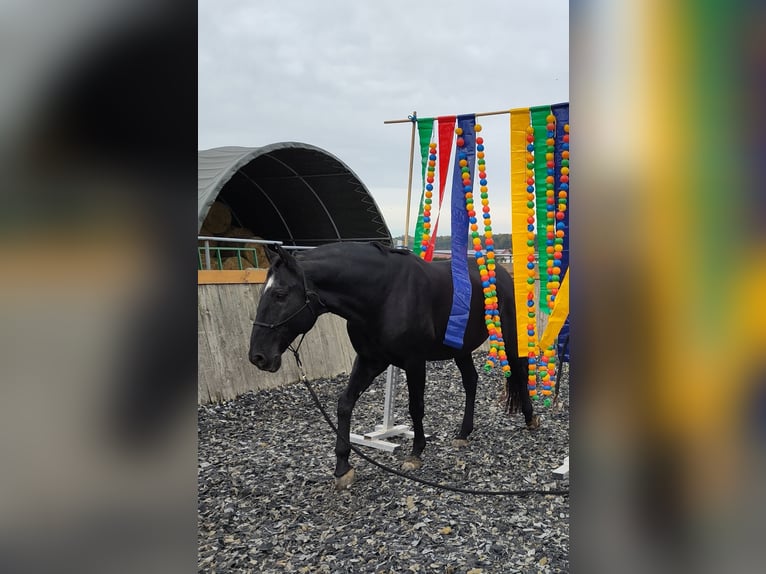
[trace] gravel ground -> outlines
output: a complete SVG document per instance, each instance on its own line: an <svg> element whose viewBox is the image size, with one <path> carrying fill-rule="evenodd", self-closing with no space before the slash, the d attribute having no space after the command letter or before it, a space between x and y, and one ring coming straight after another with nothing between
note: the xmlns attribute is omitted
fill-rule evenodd
<svg viewBox="0 0 766 574"><path fill-rule="evenodd" d="M225 404L200 406L198 412L199 459L198 560L199 572L456 573L507 573L568 572L569 498L558 494L518 497L459 494L421 485L385 472L351 453L358 479L349 491L334 491L334 435L301 383L279 389L249 393ZM569 481L554 481L551 472L568 455L569 427L568 371L565 365L558 409L535 407L542 419L541 429L531 433L524 427L522 414L506 417L497 401L502 382L497 371L480 375L474 431L468 448L452 448L451 441L461 422L464 394L455 363L445 361L428 364L424 427L430 437L418 475L430 480L473 489L569 488ZM352 419L352 432L365 433L382 421L385 373L358 401ZM345 384L346 376L312 383L322 402L335 420L336 399ZM393 454L367 448L364 452L397 469L410 449L410 439L389 439L403 445ZM409 424L405 382L397 386L396 422ZM475 354L477 369L483 365L483 355Z"/></svg>

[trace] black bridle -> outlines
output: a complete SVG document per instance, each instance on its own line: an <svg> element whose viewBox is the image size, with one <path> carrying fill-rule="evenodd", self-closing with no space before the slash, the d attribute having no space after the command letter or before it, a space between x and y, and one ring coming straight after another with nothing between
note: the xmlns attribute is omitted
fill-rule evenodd
<svg viewBox="0 0 766 574"><path fill-rule="evenodd" d="M325 307L318 293L308 289L305 273L301 271L303 283L305 299L303 305L294 312L280 322L274 323L268 323L260 321L253 321L253 325L274 329L286 324L302 312L307 307L311 312L315 321L319 316L311 306L311 295L315 296L320 306ZM306 334L307 333L303 333L297 347L293 349L292 344L287 347L296 356Z"/></svg>

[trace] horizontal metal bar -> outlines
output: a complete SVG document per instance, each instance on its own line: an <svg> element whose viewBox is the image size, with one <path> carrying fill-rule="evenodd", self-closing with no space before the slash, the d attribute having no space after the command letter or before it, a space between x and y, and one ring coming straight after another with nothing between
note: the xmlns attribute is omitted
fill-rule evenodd
<svg viewBox="0 0 766 574"><path fill-rule="evenodd" d="M257 239L219 237L213 236L198 236L198 240L209 240L221 242L244 243L276 244L281 245L284 243L281 241Z"/></svg>

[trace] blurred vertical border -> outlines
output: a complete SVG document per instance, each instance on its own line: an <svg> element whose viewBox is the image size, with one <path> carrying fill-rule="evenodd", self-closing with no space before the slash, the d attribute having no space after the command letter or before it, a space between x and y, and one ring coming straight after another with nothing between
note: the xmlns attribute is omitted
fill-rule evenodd
<svg viewBox="0 0 766 574"><path fill-rule="evenodd" d="M766 6L757 2L699 0L678 2L589 0L571 3L571 145L579 208L571 213L572 257L572 348L578 360L572 366L572 486L571 563L575 572L752 572L762 570L766 551L762 538L766 495L763 490L766 456L766 267L762 262L766 240L766 203L759 176L766 166L766 114Z"/></svg>
<svg viewBox="0 0 766 574"><path fill-rule="evenodd" d="M0 342L0 572L190 572L196 569L196 379L195 246L197 151L197 5L173 0L70 0L10 0L0 10Z"/></svg>

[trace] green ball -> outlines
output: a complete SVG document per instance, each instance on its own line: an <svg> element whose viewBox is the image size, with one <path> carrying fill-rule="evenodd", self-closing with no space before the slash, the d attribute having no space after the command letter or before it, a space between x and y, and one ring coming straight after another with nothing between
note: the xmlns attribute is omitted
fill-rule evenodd
<svg viewBox="0 0 766 574"><path fill-rule="evenodd" d="M527 279L527 283L530 284L534 284L535 280L533 277L528 277Z"/></svg>
<svg viewBox="0 0 766 574"><path fill-rule="evenodd" d="M526 203L528 208L533 208L535 207L535 203L533 201L530 201Z"/></svg>
<svg viewBox="0 0 766 574"><path fill-rule="evenodd" d="M531 247L534 246L534 240L527 240L527 246Z"/></svg>
<svg viewBox="0 0 766 574"><path fill-rule="evenodd" d="M546 407L550 407L551 405L551 399L547 397L546 397L543 402L544 406Z"/></svg>

